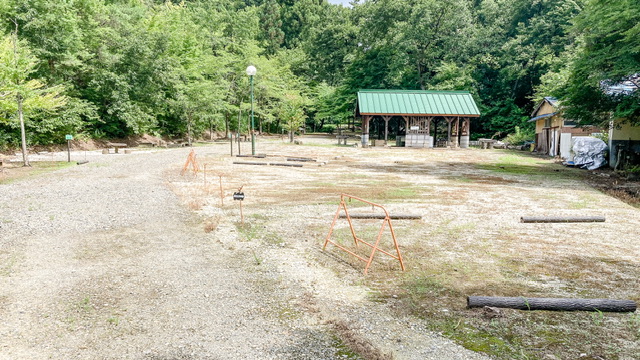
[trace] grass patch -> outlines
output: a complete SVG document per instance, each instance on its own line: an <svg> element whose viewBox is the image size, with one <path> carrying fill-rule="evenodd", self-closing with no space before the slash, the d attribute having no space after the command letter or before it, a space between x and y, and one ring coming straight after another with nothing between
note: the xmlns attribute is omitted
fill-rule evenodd
<svg viewBox="0 0 640 360"><path fill-rule="evenodd" d="M321 181L312 183L304 190L304 193L313 196L314 200L321 199L325 199L324 203L335 203L340 200L335 196L342 193L360 197L366 200L382 204L393 201L413 199L417 197L422 193L422 189L416 185L407 182L389 181L384 181L363 179L348 182L334 183L329 183L325 181Z"/></svg>
<svg viewBox="0 0 640 360"><path fill-rule="evenodd" d="M542 159L528 155L515 153L500 157L497 162L489 163L475 164L476 168L490 171L502 174L513 175L538 176L542 176L553 179L572 179L579 178L581 174L579 169L566 168L554 163L549 160Z"/></svg>
<svg viewBox="0 0 640 360"><path fill-rule="evenodd" d="M237 222L235 224L238 231L240 235L240 240L249 242L255 240L264 242L268 244L277 244L279 245L284 243L283 238L279 234L269 231L266 225L266 220L254 220L250 221L245 221L244 224ZM249 216L250 218L253 216Z"/></svg>
<svg viewBox="0 0 640 360"><path fill-rule="evenodd" d="M450 264L449 260L434 254L429 265L423 260L418 267L424 270L410 270L398 278L397 272L376 270L368 280L370 288L377 289L377 301L390 301L393 297L394 305L400 312L406 312L424 319L432 331L440 333L468 349L488 354L499 359L536 359L557 358L561 359L586 358L626 359L634 356L640 336L640 317L637 313L623 314L595 312L576 312L524 311L508 309L466 309L466 295L528 296L555 297L551 293L529 284L537 282L552 275L570 285L562 291L572 291L574 295L557 297L612 298L629 298L637 301L638 293L629 288L628 280L640 278L640 267L635 264L601 258L593 258L576 256L539 259L527 259L507 258L500 264L500 269L504 268L503 276L488 273L481 276L473 276L482 265L473 261L462 261L457 264ZM612 296L612 289L626 288L629 293L619 292Z"/></svg>
<svg viewBox="0 0 640 360"><path fill-rule="evenodd" d="M74 166L76 166L76 162L58 162L38 161L36 162L31 162L31 167L24 167L19 165L15 166L3 167L2 172L0 175L0 184L8 184L13 183L27 179L36 177L62 169Z"/></svg>
<svg viewBox="0 0 640 360"><path fill-rule="evenodd" d="M19 259L17 255L0 252L0 276L9 276L13 272L13 268L15 267Z"/></svg>

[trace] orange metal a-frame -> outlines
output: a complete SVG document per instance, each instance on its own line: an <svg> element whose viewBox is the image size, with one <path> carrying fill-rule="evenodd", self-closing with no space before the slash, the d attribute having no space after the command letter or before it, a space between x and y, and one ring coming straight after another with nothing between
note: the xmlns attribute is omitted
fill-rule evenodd
<svg viewBox="0 0 640 360"><path fill-rule="evenodd" d="M180 174L181 176L185 174L186 173L190 165L191 166L193 170L193 174L196 175L200 170L199 164L198 163L196 159L196 155L194 150L192 149L189 154Z"/></svg>
<svg viewBox="0 0 640 360"><path fill-rule="evenodd" d="M369 268L374 258L376 251L383 253L399 261L402 270L405 270L404 265L388 211L381 205L367 201L358 197L341 193L341 200L335 215L325 242L323 248L325 250L329 242L344 251L367 263L363 274L367 274ZM383 221L374 244L365 241L356 235L352 220L349 214L346 203L346 199L358 201L381 209L385 212L385 217ZM354 241L356 247L361 243L366 245L372 248L372 252L368 259L359 255L345 247L331 240L331 236L338 218L342 210L344 210ZM388 225L397 255L379 248L379 244L386 225Z"/></svg>

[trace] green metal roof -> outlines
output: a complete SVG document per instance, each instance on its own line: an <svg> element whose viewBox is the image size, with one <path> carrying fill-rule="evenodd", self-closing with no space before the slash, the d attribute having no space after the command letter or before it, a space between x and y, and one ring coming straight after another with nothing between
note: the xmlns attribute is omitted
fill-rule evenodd
<svg viewBox="0 0 640 360"><path fill-rule="evenodd" d="M368 115L417 115L421 116L432 115L455 116L463 116L472 117L479 116L480 112L470 93L466 91L435 91L405 90L360 90L358 93L358 113Z"/></svg>

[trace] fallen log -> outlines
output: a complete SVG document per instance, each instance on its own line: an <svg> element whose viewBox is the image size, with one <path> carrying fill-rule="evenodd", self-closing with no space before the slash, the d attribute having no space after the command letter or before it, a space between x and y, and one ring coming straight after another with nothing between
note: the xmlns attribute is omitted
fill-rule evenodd
<svg viewBox="0 0 640 360"><path fill-rule="evenodd" d="M301 164L296 164L278 163L269 163L269 165L274 166L294 167L303 167L303 165Z"/></svg>
<svg viewBox="0 0 640 360"><path fill-rule="evenodd" d="M586 216L584 217L521 217L521 222L524 223L574 223L597 222L605 222L605 216Z"/></svg>
<svg viewBox="0 0 640 360"><path fill-rule="evenodd" d="M349 217L353 219L385 219L385 214L361 214L357 213L355 214L349 214ZM390 219L395 220L405 220L422 219L422 215L410 214L390 214ZM340 218L346 218L346 214L340 214Z"/></svg>
<svg viewBox="0 0 640 360"><path fill-rule="evenodd" d="M250 162L234 161L233 164L248 165L268 165L268 163L254 162Z"/></svg>
<svg viewBox="0 0 640 360"><path fill-rule="evenodd" d="M286 161L290 161L305 162L317 162L317 160L316 159L306 158L286 158Z"/></svg>
<svg viewBox="0 0 640 360"><path fill-rule="evenodd" d="M268 156L265 154L258 154L256 155L236 155L236 157L247 158L265 158Z"/></svg>
<svg viewBox="0 0 640 360"><path fill-rule="evenodd" d="M612 312L635 312L637 308L637 304L631 300L593 299L548 298L503 297L475 296L469 296L467 299L467 308L486 307L509 308L523 310L538 310L561 311L589 311Z"/></svg>

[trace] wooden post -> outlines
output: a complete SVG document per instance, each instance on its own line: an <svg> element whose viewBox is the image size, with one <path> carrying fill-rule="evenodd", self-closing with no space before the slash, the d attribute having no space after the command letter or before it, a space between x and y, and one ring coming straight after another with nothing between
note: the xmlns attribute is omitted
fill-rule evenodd
<svg viewBox="0 0 640 360"><path fill-rule="evenodd" d="M238 155L241 155L241 145L240 136L240 132L237 132L236 135L236 140L238 147Z"/></svg>
<svg viewBox="0 0 640 360"><path fill-rule="evenodd" d="M434 148L437 147L437 129L438 121L437 117L434 121L434 133L433 146Z"/></svg>
<svg viewBox="0 0 640 360"><path fill-rule="evenodd" d="M204 171L203 173L204 183L204 187L206 194L209 194L209 191L207 185L207 176L206 178L207 170L207 164L205 163L203 167Z"/></svg>
<svg viewBox="0 0 640 360"><path fill-rule="evenodd" d="M388 124L391 118L391 116L383 116L383 118L385 122L385 145L388 140Z"/></svg>
<svg viewBox="0 0 640 360"><path fill-rule="evenodd" d="M222 184L222 175L219 175L220 194L221 203L221 207L225 206L224 205L224 196Z"/></svg>
<svg viewBox="0 0 640 360"><path fill-rule="evenodd" d="M362 120L362 140L361 138L362 147L368 147L369 137L369 124L371 117L372 116L367 115L363 115Z"/></svg>
<svg viewBox="0 0 640 360"><path fill-rule="evenodd" d="M459 143L458 144L459 134L459 119L457 118L451 118L452 128L451 134L452 144L454 148L457 148Z"/></svg>

